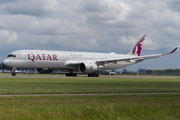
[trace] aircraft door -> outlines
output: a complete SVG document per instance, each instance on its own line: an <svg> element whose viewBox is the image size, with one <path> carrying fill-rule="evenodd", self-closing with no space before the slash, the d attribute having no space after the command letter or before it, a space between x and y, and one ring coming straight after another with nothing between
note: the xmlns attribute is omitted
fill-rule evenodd
<svg viewBox="0 0 180 120"><path fill-rule="evenodd" d="M59 54L58 57L59 61L61 61L65 60L65 56L63 54Z"/></svg>
<svg viewBox="0 0 180 120"><path fill-rule="evenodd" d="M24 61L26 58L26 53L22 53L22 57Z"/></svg>

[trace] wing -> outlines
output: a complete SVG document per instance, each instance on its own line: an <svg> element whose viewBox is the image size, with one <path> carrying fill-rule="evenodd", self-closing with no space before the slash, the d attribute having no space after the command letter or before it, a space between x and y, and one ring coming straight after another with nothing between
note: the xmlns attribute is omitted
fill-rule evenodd
<svg viewBox="0 0 180 120"><path fill-rule="evenodd" d="M107 59L97 60L96 63L98 65L106 65L108 63L114 63L118 64L118 62L123 61L133 61L131 62L136 61L140 61L148 59L158 58L162 56L174 53L177 49L178 47L175 48L175 49L168 53L162 54L155 54L151 55L139 56L134 56L130 57L120 58Z"/></svg>
<svg viewBox="0 0 180 120"><path fill-rule="evenodd" d="M111 63L118 64L118 62L124 61L133 62L138 61L142 61L148 59L158 58L162 56L174 53L177 49L178 47L175 48L175 49L168 53L160 54L147 55L143 56L131 56L122 58L118 58L108 59L95 60L94 63L96 63L97 66L104 65L102 66L106 66L106 64ZM65 64L66 68L71 69L77 69L79 64L83 63L84 62L86 61L69 61Z"/></svg>

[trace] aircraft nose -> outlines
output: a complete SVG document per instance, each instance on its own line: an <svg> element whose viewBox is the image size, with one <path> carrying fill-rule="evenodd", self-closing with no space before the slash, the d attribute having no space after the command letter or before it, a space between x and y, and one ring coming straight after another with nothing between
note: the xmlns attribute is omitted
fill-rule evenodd
<svg viewBox="0 0 180 120"><path fill-rule="evenodd" d="M10 60L9 59L5 59L3 63L3 64L7 66L10 65Z"/></svg>

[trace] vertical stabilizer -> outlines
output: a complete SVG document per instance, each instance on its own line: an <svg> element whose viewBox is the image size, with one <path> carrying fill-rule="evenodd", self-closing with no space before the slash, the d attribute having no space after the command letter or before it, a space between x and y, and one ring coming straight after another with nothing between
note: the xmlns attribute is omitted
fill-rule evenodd
<svg viewBox="0 0 180 120"><path fill-rule="evenodd" d="M129 55L131 55L140 56L142 48L142 46L146 36L146 34L141 34L138 40L131 50L128 54Z"/></svg>

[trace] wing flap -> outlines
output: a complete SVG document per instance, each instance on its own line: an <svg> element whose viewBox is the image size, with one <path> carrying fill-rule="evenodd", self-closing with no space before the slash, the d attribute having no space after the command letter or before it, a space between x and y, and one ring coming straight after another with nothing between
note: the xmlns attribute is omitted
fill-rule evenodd
<svg viewBox="0 0 180 120"><path fill-rule="evenodd" d="M136 59L139 57L128 57L124 58L120 58L106 59L98 60L95 62L99 65L110 63L116 63L116 64L121 61L128 61L132 59Z"/></svg>

